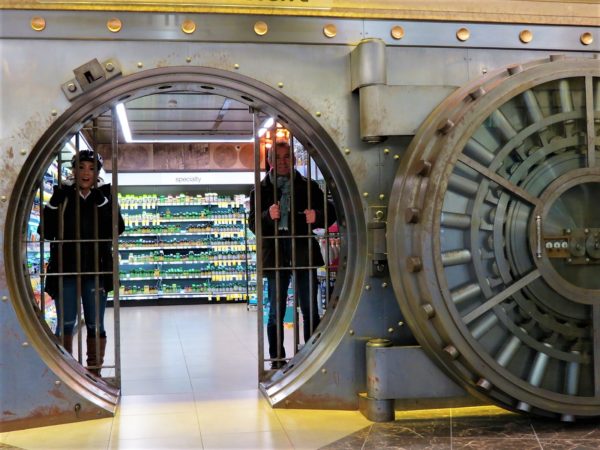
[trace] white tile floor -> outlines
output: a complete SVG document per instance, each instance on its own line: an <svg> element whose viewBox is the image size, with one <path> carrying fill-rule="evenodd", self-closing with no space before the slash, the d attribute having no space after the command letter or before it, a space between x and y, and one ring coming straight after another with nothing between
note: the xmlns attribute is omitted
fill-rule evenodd
<svg viewBox="0 0 600 450"><path fill-rule="evenodd" d="M0 433L0 443L26 449L144 449L316 449L372 424L357 411L325 411L272 409L257 388L258 345L256 311L247 311L245 304L204 305L121 308L122 394L121 403L114 418L4 433ZM112 322L112 309L107 310L107 324ZM291 341L291 332L286 338L288 345ZM113 357L107 354L107 364Z"/></svg>

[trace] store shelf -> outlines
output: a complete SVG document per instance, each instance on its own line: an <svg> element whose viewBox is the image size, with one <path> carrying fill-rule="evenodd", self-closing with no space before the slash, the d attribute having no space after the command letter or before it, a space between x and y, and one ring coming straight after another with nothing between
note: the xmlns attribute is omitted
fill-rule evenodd
<svg viewBox="0 0 600 450"><path fill-rule="evenodd" d="M126 195L119 198L126 224L126 232L121 235L119 245L121 276L120 298L124 301L198 300L207 301L223 299L227 300L246 301L255 290L255 271L254 266L256 262L254 237L246 228L245 212L242 206L247 198L243 196L224 198L213 193L202 196L179 195L159 201L157 196L143 195ZM190 268L198 269L193 273L189 273ZM127 210L136 212L128 215Z"/></svg>

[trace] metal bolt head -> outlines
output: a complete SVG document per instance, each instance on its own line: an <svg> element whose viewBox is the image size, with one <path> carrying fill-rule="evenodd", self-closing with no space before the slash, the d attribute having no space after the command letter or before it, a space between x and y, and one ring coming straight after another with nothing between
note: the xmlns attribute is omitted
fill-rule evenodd
<svg viewBox="0 0 600 450"><path fill-rule="evenodd" d="M394 154L394 158L395 160L399 160L400 158L400 156L396 154L395 156Z"/></svg>
<svg viewBox="0 0 600 450"><path fill-rule="evenodd" d="M321 371L321 373L326 374L327 373L327 369L326 368L322 368Z"/></svg>
<svg viewBox="0 0 600 450"><path fill-rule="evenodd" d="M366 285L365 288L366 291L368 291L372 288L371 287L370 285Z"/></svg>
<svg viewBox="0 0 600 450"><path fill-rule="evenodd" d="M382 288L386 288L388 287L388 283L387 282L383 282L381 285Z"/></svg>
<svg viewBox="0 0 600 450"><path fill-rule="evenodd" d="M105 65L105 70L108 72L112 72L114 69L115 68L113 63L111 62L107 62Z"/></svg>
<svg viewBox="0 0 600 450"><path fill-rule="evenodd" d="M387 333L392 333L394 332L394 328L390 327L389 327L387 331L389 332Z"/></svg>
<svg viewBox="0 0 600 450"><path fill-rule="evenodd" d="M584 231L585 234L588 234L590 230L587 228L585 228Z"/></svg>
<svg viewBox="0 0 600 450"><path fill-rule="evenodd" d="M321 113L322 112L319 111L315 112L316 117L321 117Z"/></svg>
<svg viewBox="0 0 600 450"><path fill-rule="evenodd" d="M384 148L383 152L385 153L383 154L388 154L390 153L390 149L388 148Z"/></svg>
<svg viewBox="0 0 600 450"><path fill-rule="evenodd" d="M143 66L143 61L142 63L141 61L137 63L137 67L140 68L144 67Z"/></svg>
<svg viewBox="0 0 600 450"><path fill-rule="evenodd" d="M565 230L565 234L567 234L567 235L572 233L572 230L568 228L566 229Z"/></svg>
<svg viewBox="0 0 600 450"><path fill-rule="evenodd" d="M25 155L27 154L27 150L25 149L21 149L20 152L21 155Z"/></svg>
<svg viewBox="0 0 600 450"><path fill-rule="evenodd" d="M4 294L1 298L2 301L4 302L8 301L8 297L5 295Z"/></svg>
<svg viewBox="0 0 600 450"><path fill-rule="evenodd" d="M382 200L385 198L385 194L379 194L379 199Z"/></svg>
<svg viewBox="0 0 600 450"><path fill-rule="evenodd" d="M78 89L77 88L75 84L71 82L72 83L68 83L67 88L69 92L74 92Z"/></svg>
<svg viewBox="0 0 600 450"><path fill-rule="evenodd" d="M363 197L367 198L369 195L369 193L368 192L364 192L363 195Z"/></svg>
<svg viewBox="0 0 600 450"><path fill-rule="evenodd" d="M58 115L58 111L56 109L52 109L51 111L51 115L53 116L57 116Z"/></svg>
<svg viewBox="0 0 600 450"><path fill-rule="evenodd" d="M60 386L61 385L61 381L59 380L55 380L54 384L57 386Z"/></svg>
<svg viewBox="0 0 600 450"><path fill-rule="evenodd" d="M344 151L345 154L348 155L352 152L351 151L349 148L345 148Z"/></svg>
<svg viewBox="0 0 600 450"><path fill-rule="evenodd" d="M355 333L353 329L350 329L349 332L350 335L354 335Z"/></svg>
<svg viewBox="0 0 600 450"><path fill-rule="evenodd" d="M399 321L398 324L399 328L400 327L404 326L404 322L403 321Z"/></svg>
<svg viewBox="0 0 600 450"><path fill-rule="evenodd" d="M193 60L192 59L189 55L187 58L186 56L186 62L189 63Z"/></svg>
<svg viewBox="0 0 600 450"><path fill-rule="evenodd" d="M0 201L5 202L7 201L7 197L5 195L1 195L3 196L0 196Z"/></svg>
<svg viewBox="0 0 600 450"><path fill-rule="evenodd" d="M234 69L236 69L236 70L240 68L240 65L236 63L235 65L234 63Z"/></svg>
<svg viewBox="0 0 600 450"><path fill-rule="evenodd" d="M277 85L279 88L283 88L284 84L283 82L278 82Z"/></svg>
<svg viewBox="0 0 600 450"><path fill-rule="evenodd" d="M29 343L25 341L25 342L22 343L23 348L24 347L28 347L29 345Z"/></svg>

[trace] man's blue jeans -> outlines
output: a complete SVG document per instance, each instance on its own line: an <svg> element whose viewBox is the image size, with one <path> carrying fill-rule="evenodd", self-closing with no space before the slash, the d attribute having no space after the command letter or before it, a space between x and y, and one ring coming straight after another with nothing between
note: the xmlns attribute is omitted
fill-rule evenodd
<svg viewBox="0 0 600 450"><path fill-rule="evenodd" d="M96 300L95 276L81 276L81 296L84 313L84 318L87 330L88 336L94 336L96 329L96 321L98 324L100 337L105 337L104 318L107 296L100 279L98 292L99 310L98 322L96 319ZM62 326L60 325L64 322L64 334L67 336L73 335L76 322L78 316L77 305L77 276L65 276L63 279L63 307L61 311L59 299L55 299L58 319L57 329L55 335L60 336Z"/></svg>
<svg viewBox="0 0 600 450"><path fill-rule="evenodd" d="M267 271L269 312L267 327L267 332L270 358L285 358L285 352L283 344L283 325L286 308L288 289L293 272L286 269L277 271ZM319 317L317 303L317 276L315 268L307 270L296 270L297 286L291 285L297 288L297 292L294 293L297 299L297 303L301 309L303 320L303 332L304 342L307 342L315 328L319 325ZM277 308L277 292L276 285L277 273L279 273L279 308ZM278 328L280 332L279 349L277 344L278 338ZM312 292L312 308L311 305L311 290ZM312 285L310 275L312 271Z"/></svg>

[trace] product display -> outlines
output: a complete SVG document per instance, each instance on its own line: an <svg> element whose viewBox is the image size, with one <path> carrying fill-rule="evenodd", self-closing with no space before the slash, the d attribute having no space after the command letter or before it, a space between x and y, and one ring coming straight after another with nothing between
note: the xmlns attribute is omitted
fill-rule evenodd
<svg viewBox="0 0 600 450"><path fill-rule="evenodd" d="M246 223L245 196L237 195L230 197L211 193L192 195L183 193L178 195L143 195L127 194L118 196L126 226L126 230L119 239L120 289L120 300L182 299L193 298L217 301L246 301L254 295L256 275L255 240Z"/></svg>

